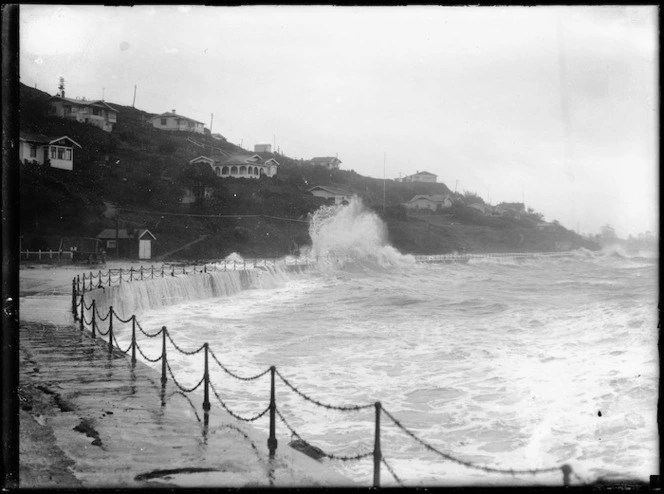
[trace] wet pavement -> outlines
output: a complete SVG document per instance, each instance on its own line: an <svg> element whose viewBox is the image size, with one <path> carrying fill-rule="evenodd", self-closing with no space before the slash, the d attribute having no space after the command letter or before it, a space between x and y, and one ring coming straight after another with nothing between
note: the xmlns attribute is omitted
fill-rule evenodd
<svg viewBox="0 0 664 494"><path fill-rule="evenodd" d="M266 435L235 419L218 406L212 405L207 428L203 424L202 404L199 394L185 395L169 380L163 389L157 372L138 361L133 367L130 359L116 349L110 353L106 343L73 325L21 321L20 327L20 389L37 392L54 404L50 408L30 409L35 421L52 429L55 445L65 456L67 468L84 487L135 487L146 486L215 487L259 487L353 486L352 482L324 465L294 450L280 437L275 458L269 459ZM42 487L51 486L46 478Z"/></svg>

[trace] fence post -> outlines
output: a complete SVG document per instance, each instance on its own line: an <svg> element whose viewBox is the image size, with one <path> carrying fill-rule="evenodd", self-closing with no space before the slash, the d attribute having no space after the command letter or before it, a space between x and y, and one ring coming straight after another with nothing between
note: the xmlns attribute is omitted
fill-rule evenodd
<svg viewBox="0 0 664 494"><path fill-rule="evenodd" d="M373 456L374 460L374 471L373 488L380 488L380 465L382 458L381 448L380 441L380 418L382 406L380 402L375 402L375 409L376 410L375 417L375 440Z"/></svg>
<svg viewBox="0 0 664 494"><path fill-rule="evenodd" d="M123 272L122 268L120 268L119 273L119 282L121 285L122 281L122 273L123 275L122 270Z"/></svg>
<svg viewBox="0 0 664 494"><path fill-rule="evenodd" d="M161 274L161 278L165 277L164 276L164 266L162 263Z"/></svg>
<svg viewBox="0 0 664 494"><path fill-rule="evenodd" d="M132 338L131 342L132 354L131 359L132 365L135 365L136 361L136 317L134 314L132 317Z"/></svg>
<svg viewBox="0 0 664 494"><path fill-rule="evenodd" d="M203 272L206 273L207 273L207 263L206 265L205 263Z"/></svg>
<svg viewBox="0 0 664 494"><path fill-rule="evenodd" d="M174 278L175 274L175 267L173 264L172 269L171 276L173 276Z"/></svg>
<svg viewBox="0 0 664 494"><path fill-rule="evenodd" d="M90 272L89 281L90 284L89 289L91 292L94 288L93 283L93 276L92 272Z"/></svg>
<svg viewBox="0 0 664 494"><path fill-rule="evenodd" d="M93 298L92 303L92 338L96 338L96 328L95 330L96 324L96 302Z"/></svg>
<svg viewBox="0 0 664 494"><path fill-rule="evenodd" d="M83 273L82 288L82 293L85 293L86 287L86 277L85 273Z"/></svg>
<svg viewBox="0 0 664 494"><path fill-rule="evenodd" d="M167 331L166 326L162 326L162 373L161 380L162 388L165 387L167 380L166 374L167 370L166 358L166 340L167 336L166 331Z"/></svg>
<svg viewBox="0 0 664 494"><path fill-rule="evenodd" d="M131 266L130 269L130 280L128 281L133 281L133 266Z"/></svg>
<svg viewBox="0 0 664 494"><path fill-rule="evenodd" d="M108 285L110 288L111 284L111 270L109 267L108 276Z"/></svg>
<svg viewBox="0 0 664 494"><path fill-rule="evenodd" d="M72 313L74 317L75 321L77 317L76 308L76 278L72 278Z"/></svg>
<svg viewBox="0 0 664 494"><path fill-rule="evenodd" d="M204 426L207 427L209 420L210 403L209 398L209 371L208 360L209 346L207 342L204 345L205 349L204 360L204 398L203 402L204 420Z"/></svg>
<svg viewBox="0 0 664 494"><path fill-rule="evenodd" d="M81 294L81 302L80 321L80 330L83 331L84 327L84 311L85 305L84 300L84 296L85 295Z"/></svg>
<svg viewBox="0 0 664 494"><path fill-rule="evenodd" d="M270 402L269 406L270 414L269 437L267 441L270 459L274 458L278 443L276 437L276 424L275 420L276 410L275 387L275 374L276 370L275 366L270 366L271 379Z"/></svg>
<svg viewBox="0 0 664 494"><path fill-rule="evenodd" d="M111 353L113 348L113 308L114 307L110 306L109 311L109 353Z"/></svg>
<svg viewBox="0 0 664 494"><path fill-rule="evenodd" d="M77 283L76 281L77 285L77 291L80 292L80 275L77 275L76 277Z"/></svg>
<svg viewBox="0 0 664 494"><path fill-rule="evenodd" d="M154 279L154 265L151 265L151 279Z"/></svg>
<svg viewBox="0 0 664 494"><path fill-rule="evenodd" d="M144 276L143 273L143 266L141 266L140 269L140 280L141 280L145 279L142 277Z"/></svg>

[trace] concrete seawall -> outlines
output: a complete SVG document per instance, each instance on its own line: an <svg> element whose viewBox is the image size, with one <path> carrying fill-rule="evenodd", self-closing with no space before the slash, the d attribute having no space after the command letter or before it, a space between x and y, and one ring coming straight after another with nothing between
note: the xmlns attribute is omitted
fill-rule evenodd
<svg viewBox="0 0 664 494"><path fill-rule="evenodd" d="M51 399L53 407L33 417L39 424L52 428L56 448L66 457L69 469L80 484L66 482L58 487L131 487L156 485L221 487L274 486L352 486L352 482L321 464L290 448L281 436L275 459L269 460L266 435L235 419L218 406L212 408L208 428L203 427L199 396L181 394L170 381L163 391L157 372L138 362L133 367L128 358L116 349L111 353L105 343L74 326L60 326L23 322L20 328L21 356L20 385L24 396L37 391ZM54 487L45 478L41 484L25 478L20 485L34 487Z"/></svg>

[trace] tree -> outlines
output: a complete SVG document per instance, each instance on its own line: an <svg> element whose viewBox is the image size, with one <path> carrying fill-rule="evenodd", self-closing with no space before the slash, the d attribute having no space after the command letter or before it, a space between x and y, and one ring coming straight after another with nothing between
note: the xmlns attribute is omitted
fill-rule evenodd
<svg viewBox="0 0 664 494"><path fill-rule="evenodd" d="M610 224L606 224L600 228L600 237L604 240L615 240L617 237L615 230Z"/></svg>

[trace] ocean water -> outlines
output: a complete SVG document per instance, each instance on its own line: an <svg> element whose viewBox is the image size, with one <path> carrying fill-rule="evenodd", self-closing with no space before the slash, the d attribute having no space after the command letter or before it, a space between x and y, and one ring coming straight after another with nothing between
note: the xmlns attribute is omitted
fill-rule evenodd
<svg viewBox="0 0 664 494"><path fill-rule="evenodd" d="M576 251L570 257L519 259L473 259L467 264L422 264L388 246L381 221L354 202L349 206L324 209L312 219L310 256L331 256L342 261L322 261L305 271L261 270L261 288L236 291L229 295L179 301L170 291L168 305L137 312L138 321L147 332L166 326L179 347L192 351L207 341L216 356L231 372L250 377L274 365L289 382L316 401L337 406L365 405L378 402L415 435L438 450L473 465L504 469L544 469L569 464L574 472L573 482L624 479L646 480L658 471L659 444L656 418L659 372L657 345L657 258L627 257L618 253ZM418 443L383 415L381 419L382 454L403 485L562 485L562 473L505 475L472 468L442 458ZM277 407L291 426L307 441L336 456L353 456L374 450L374 409L346 412L322 408L300 397L277 378ZM250 418L269 405L269 375L250 382L233 379L212 363L211 380L224 401L236 413ZM169 362L180 384L194 386L202 378L203 355L185 356L169 349ZM323 460L359 484L372 485L372 458L357 461ZM142 351L152 359L161 353L161 339L138 338ZM292 436L281 421L276 422L280 448L285 447ZM130 343L127 326L115 328L122 347ZM400 485L383 466L381 485ZM252 425L267 432L267 415ZM192 289L200 290L200 283L191 281ZM213 412L219 405L212 394Z"/></svg>

